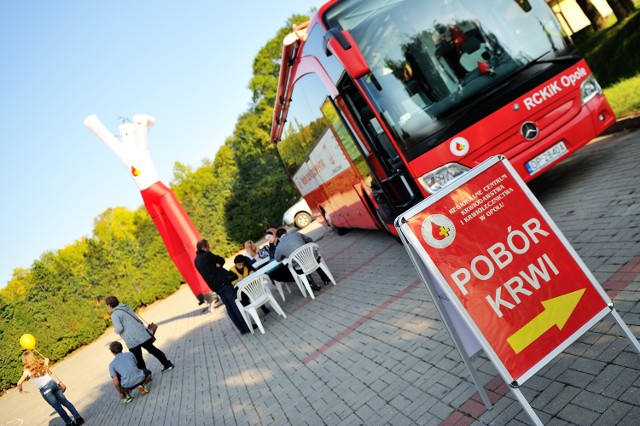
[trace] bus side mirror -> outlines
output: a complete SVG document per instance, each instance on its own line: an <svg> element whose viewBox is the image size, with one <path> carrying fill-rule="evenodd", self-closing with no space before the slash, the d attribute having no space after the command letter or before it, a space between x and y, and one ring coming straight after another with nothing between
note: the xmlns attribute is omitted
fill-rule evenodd
<svg viewBox="0 0 640 426"><path fill-rule="evenodd" d="M340 31L335 28L330 28L324 37L325 51L328 57L333 54L344 67L348 73L355 79L361 78L370 72L369 66L354 40L348 31Z"/></svg>

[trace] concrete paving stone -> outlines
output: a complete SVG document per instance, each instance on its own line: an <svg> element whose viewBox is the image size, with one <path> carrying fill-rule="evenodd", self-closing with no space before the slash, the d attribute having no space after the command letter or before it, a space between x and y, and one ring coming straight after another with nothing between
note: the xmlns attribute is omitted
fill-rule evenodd
<svg viewBox="0 0 640 426"><path fill-rule="evenodd" d="M400 425L400 426L405 425L412 425L416 423L413 420L406 416L405 413L392 409L392 407L389 407L389 410L383 411L382 416L379 417L381 424Z"/></svg>
<svg viewBox="0 0 640 426"><path fill-rule="evenodd" d="M624 402L630 403L631 404L635 404L639 401L640 395L640 388L636 386L631 386L626 389L626 390L619 398L618 400Z"/></svg>
<svg viewBox="0 0 640 426"><path fill-rule="evenodd" d="M381 379L379 379L369 384L370 388L378 394L389 385L388 383Z"/></svg>
<svg viewBox="0 0 640 426"><path fill-rule="evenodd" d="M429 410L432 415L441 420L445 419L453 412L453 408L446 404L445 404L438 400L436 400Z"/></svg>
<svg viewBox="0 0 640 426"><path fill-rule="evenodd" d="M606 368L607 364L604 362L600 361L577 356L574 362L571 366L571 369L574 370L592 375L598 375Z"/></svg>
<svg viewBox="0 0 640 426"><path fill-rule="evenodd" d="M422 424L429 423L429 421L440 421L440 419L432 414L430 410L435 403L436 403L437 399L428 397L430 398L422 398L413 401L404 409L404 413L410 418L417 424Z"/></svg>
<svg viewBox="0 0 640 426"><path fill-rule="evenodd" d="M585 388L589 391L597 394L604 393L607 387L611 385L616 379L624 370L623 367L612 364L608 364L603 371L593 378L595 379Z"/></svg>
<svg viewBox="0 0 640 426"><path fill-rule="evenodd" d="M551 415L556 415L565 407L571 402L580 391L580 389L573 386L564 386L562 390L558 393L554 399L547 403L544 407L540 407L540 410L545 412Z"/></svg>
<svg viewBox="0 0 640 426"><path fill-rule="evenodd" d="M636 406L631 409L619 422L616 426L637 426L638 424L638 419L640 419L640 408Z"/></svg>
<svg viewBox="0 0 640 426"><path fill-rule="evenodd" d="M537 393L536 395L548 388L553 382L553 381L542 376L538 375L534 375L533 377L525 382L525 387Z"/></svg>
<svg viewBox="0 0 640 426"><path fill-rule="evenodd" d="M560 356L555 357L547 366L540 370L539 374L548 379L555 380L568 369L569 369L577 357L567 353L565 353Z"/></svg>
<svg viewBox="0 0 640 426"><path fill-rule="evenodd" d="M383 407L387 405L387 401L383 398L376 391L376 394L366 402L366 406L367 404L373 410L377 412L381 411Z"/></svg>
<svg viewBox="0 0 640 426"><path fill-rule="evenodd" d="M579 388L583 389L587 387L594 379L594 375L585 373L572 369L568 369L558 376L557 381Z"/></svg>
<svg viewBox="0 0 640 426"><path fill-rule="evenodd" d="M390 405L396 409L401 412L406 412L407 407L411 404L412 400L402 394L398 394L389 401L389 405Z"/></svg>
<svg viewBox="0 0 640 426"><path fill-rule="evenodd" d="M637 369L640 368L640 364L638 364L638 353L636 352L623 351L612 361L617 365L625 367L629 370L627 375L632 377L637 378L640 373Z"/></svg>
<svg viewBox="0 0 640 426"><path fill-rule="evenodd" d="M355 415L361 420L363 425L370 424L375 424L378 416L376 411L372 409L369 405L365 404L355 410Z"/></svg>
<svg viewBox="0 0 640 426"><path fill-rule="evenodd" d="M627 344L618 336L606 335L599 335L590 348L584 355L586 357L607 363L607 365L611 364L620 354L622 350L622 347ZM595 333L591 335L595 336Z"/></svg>
<svg viewBox="0 0 640 426"><path fill-rule="evenodd" d="M363 421L361 417L354 413L352 413L346 418L336 423L336 425L341 426L351 426L362 425Z"/></svg>
<svg viewBox="0 0 640 426"><path fill-rule="evenodd" d="M600 417L599 413L570 403L559 412L557 416L573 424L578 424L583 423L588 424L592 424Z"/></svg>
<svg viewBox="0 0 640 426"><path fill-rule="evenodd" d="M601 414L608 410L616 400L612 399L605 395L596 394L591 392L587 392L583 391L578 394L572 401L571 403L588 410L591 410Z"/></svg>
<svg viewBox="0 0 640 426"><path fill-rule="evenodd" d="M596 426L601 426L620 425L625 424L625 420L631 420L636 422L637 425L637 419L629 419L629 414L632 408L632 406L616 401L614 401L610 408L596 420L593 424Z"/></svg>
<svg viewBox="0 0 640 426"><path fill-rule="evenodd" d="M449 405L453 407L460 407L467 400L473 397L477 392L477 388L470 382L466 382L468 383L463 383L450 391L442 398L442 402Z"/></svg>
<svg viewBox="0 0 640 426"><path fill-rule="evenodd" d="M400 380L391 384L382 390L377 394L388 402L392 400L395 396L400 394L404 388L405 389L408 384L401 380Z"/></svg>
<svg viewBox="0 0 640 426"><path fill-rule="evenodd" d="M523 411L521 405L516 401L511 399L503 398L495 404L493 409L485 412L479 419L482 423L499 426L500 425L511 425L518 415ZM542 419L541 414L545 414L543 413L537 412L538 416Z"/></svg>
<svg viewBox="0 0 640 426"><path fill-rule="evenodd" d="M543 410L551 404L566 387L566 386L558 382L552 381L548 384L550 385L536 395L536 397L529 401L532 406L533 407L538 410ZM550 414L554 414L552 411Z"/></svg>

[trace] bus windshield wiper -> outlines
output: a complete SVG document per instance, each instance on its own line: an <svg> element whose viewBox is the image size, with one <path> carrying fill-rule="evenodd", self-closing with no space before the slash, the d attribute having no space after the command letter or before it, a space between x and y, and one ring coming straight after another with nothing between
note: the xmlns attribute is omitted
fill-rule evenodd
<svg viewBox="0 0 640 426"><path fill-rule="evenodd" d="M572 55L560 56L547 59L541 59L550 52L547 52L537 58L532 60L521 66L499 81L495 84L487 87L479 91L476 96L478 100L484 97L489 96L501 90L505 87L511 84L516 80L521 77L523 71L540 64L552 64L576 61L580 59L580 55Z"/></svg>

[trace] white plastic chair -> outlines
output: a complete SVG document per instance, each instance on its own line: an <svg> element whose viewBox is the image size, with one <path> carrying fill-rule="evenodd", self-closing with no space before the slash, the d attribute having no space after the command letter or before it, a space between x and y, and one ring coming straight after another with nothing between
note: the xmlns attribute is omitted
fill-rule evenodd
<svg viewBox="0 0 640 426"><path fill-rule="evenodd" d="M290 295L292 293L287 282L281 282L276 280L272 280L282 299L282 301L285 301L284 291L283 290L283 285L287 290Z"/></svg>
<svg viewBox="0 0 640 426"><path fill-rule="evenodd" d="M267 286L271 279L267 275L259 274L244 283L237 285L237 297L235 302L247 325L253 335L254 331L249 316L252 318L262 333L266 333L257 312L258 308L268 303L278 314L286 318L286 315L268 289ZM247 295L251 303L244 307L241 302L241 295L243 292Z"/></svg>
<svg viewBox="0 0 640 426"><path fill-rule="evenodd" d="M288 267L302 294L306 297L305 290L308 292L312 299L315 299L314 294L311 288L309 280L307 276L314 272L319 268L323 270L334 286L337 284L324 259L322 259L318 262L316 253L318 252L318 245L315 243L308 243L293 251L289 257ZM298 267L303 272L297 272L294 268L294 266Z"/></svg>

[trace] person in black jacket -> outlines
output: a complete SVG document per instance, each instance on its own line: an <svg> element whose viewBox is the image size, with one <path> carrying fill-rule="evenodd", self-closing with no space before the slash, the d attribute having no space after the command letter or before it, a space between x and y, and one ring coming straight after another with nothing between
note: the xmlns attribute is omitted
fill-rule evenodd
<svg viewBox="0 0 640 426"><path fill-rule="evenodd" d="M194 261L195 266L212 291L217 294L225 305L229 318L243 335L250 332L244 320L235 303L236 297L236 292L231 282L237 278L237 276L223 268L224 259L210 252L209 244L206 239L199 240L196 247L197 251Z"/></svg>

